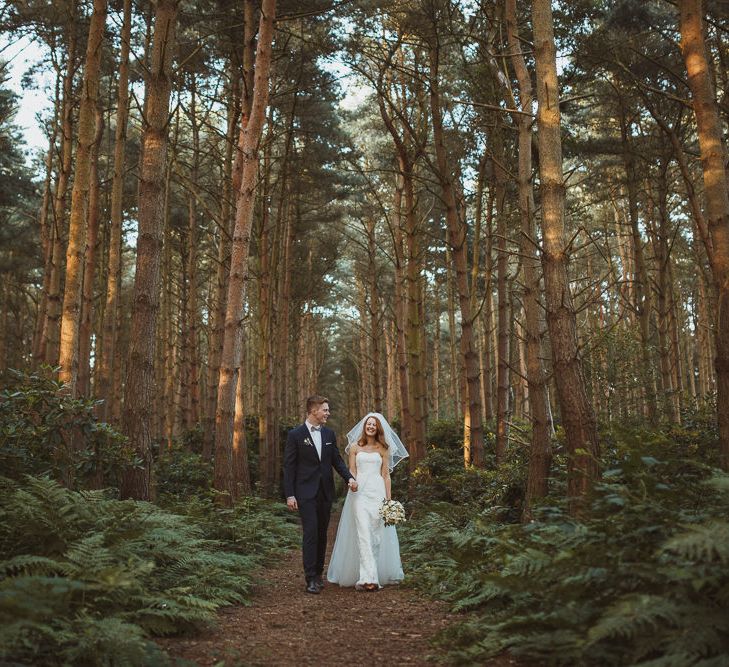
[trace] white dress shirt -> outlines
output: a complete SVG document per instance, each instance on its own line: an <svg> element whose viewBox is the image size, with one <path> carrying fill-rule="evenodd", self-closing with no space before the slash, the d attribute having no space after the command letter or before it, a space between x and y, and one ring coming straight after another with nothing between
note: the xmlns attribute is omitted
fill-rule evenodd
<svg viewBox="0 0 729 667"><path fill-rule="evenodd" d="M315 426L306 420L305 422L308 428L319 458L321 460L322 443L321 430L319 429L315 430L311 427Z"/></svg>

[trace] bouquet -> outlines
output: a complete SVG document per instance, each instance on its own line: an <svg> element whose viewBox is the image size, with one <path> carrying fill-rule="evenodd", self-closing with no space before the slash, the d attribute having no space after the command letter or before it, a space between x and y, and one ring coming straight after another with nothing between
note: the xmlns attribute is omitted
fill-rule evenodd
<svg viewBox="0 0 729 667"><path fill-rule="evenodd" d="M402 523L406 521L405 511L403 506L399 501L391 500L383 500L383 502L379 512L384 522L385 526L393 526Z"/></svg>

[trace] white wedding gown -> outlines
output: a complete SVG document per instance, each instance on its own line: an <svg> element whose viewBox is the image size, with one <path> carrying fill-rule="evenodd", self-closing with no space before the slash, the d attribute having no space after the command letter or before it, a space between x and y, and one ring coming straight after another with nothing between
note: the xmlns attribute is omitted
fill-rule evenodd
<svg viewBox="0 0 729 667"><path fill-rule="evenodd" d="M345 587L373 583L381 586L401 582L404 577L401 561L396 526L385 526L379 511L385 496L385 484L381 474L382 458L378 452L362 452L356 454L358 491L354 492L350 490L345 500L327 573L327 580Z"/></svg>

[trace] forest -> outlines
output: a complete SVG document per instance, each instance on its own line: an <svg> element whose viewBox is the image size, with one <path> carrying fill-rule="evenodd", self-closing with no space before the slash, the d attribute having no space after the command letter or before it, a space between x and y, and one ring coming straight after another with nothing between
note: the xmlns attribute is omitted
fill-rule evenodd
<svg viewBox="0 0 729 667"><path fill-rule="evenodd" d="M169 664L158 638L207 632L221 608L254 602L257 571L298 546L298 524L284 508L281 460L288 430L302 422L308 395L327 395L339 440L366 412L382 412L396 428L411 457L394 472L393 489L409 516L399 531L407 585L415 594L444 601L456 619L432 638L432 649L448 664L485 664L508 657L523 665L726 666L729 633L729 5L718 0L3 0L0 14L0 662L40 665ZM31 91L48 101L34 116L46 144L31 147L17 114Z"/></svg>

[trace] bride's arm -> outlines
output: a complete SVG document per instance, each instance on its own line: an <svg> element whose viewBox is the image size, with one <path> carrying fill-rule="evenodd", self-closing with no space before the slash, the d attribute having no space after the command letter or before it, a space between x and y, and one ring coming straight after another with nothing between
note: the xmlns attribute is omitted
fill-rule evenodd
<svg viewBox="0 0 729 667"><path fill-rule="evenodd" d="M355 443L350 448L348 461L349 467L350 472L356 481L357 474L356 461L356 455L358 447Z"/></svg>
<svg viewBox="0 0 729 667"><path fill-rule="evenodd" d="M389 470L389 450L385 450L382 456L382 461L381 474L384 480L386 496L386 500L391 500L391 480Z"/></svg>

